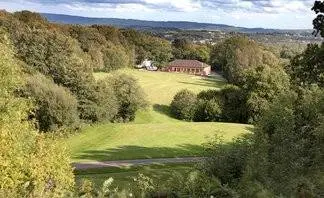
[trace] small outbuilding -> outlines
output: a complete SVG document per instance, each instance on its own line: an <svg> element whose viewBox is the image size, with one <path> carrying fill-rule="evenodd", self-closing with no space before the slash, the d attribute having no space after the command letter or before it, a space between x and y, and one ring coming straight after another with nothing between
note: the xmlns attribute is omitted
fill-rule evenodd
<svg viewBox="0 0 324 198"><path fill-rule="evenodd" d="M178 72L191 74L198 75L203 75L205 76L210 75L211 71L211 66L205 63L195 60L175 60L171 62L170 62L168 66L167 67L167 71L170 72Z"/></svg>
<svg viewBox="0 0 324 198"><path fill-rule="evenodd" d="M136 66L136 68L141 69L145 69L149 71L156 71L159 69L153 65L153 61L151 61L147 59L145 59L142 63L142 64Z"/></svg>

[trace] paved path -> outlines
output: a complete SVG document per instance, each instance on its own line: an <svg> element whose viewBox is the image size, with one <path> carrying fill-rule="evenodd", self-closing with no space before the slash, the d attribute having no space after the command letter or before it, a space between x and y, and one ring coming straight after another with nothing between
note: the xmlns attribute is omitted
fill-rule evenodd
<svg viewBox="0 0 324 198"><path fill-rule="evenodd" d="M205 157L186 157L182 158L168 158L150 159L146 159L126 160L111 161L95 162L88 162L72 163L72 166L77 170L92 169L110 167L117 167L136 166L145 165L158 164L179 163L185 163L198 162L202 161Z"/></svg>

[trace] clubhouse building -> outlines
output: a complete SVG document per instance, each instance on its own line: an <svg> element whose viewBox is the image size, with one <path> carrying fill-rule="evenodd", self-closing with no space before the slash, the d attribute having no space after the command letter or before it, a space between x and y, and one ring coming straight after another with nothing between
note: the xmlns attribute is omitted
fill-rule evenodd
<svg viewBox="0 0 324 198"><path fill-rule="evenodd" d="M210 75L211 71L211 66L202 62L195 60L175 60L171 62L170 62L166 70L169 72L173 72L186 73L196 75L201 75L205 76Z"/></svg>

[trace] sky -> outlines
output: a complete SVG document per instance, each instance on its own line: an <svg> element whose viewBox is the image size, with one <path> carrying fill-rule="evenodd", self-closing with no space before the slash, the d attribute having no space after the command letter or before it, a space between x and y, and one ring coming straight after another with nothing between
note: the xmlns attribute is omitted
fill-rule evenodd
<svg viewBox="0 0 324 198"><path fill-rule="evenodd" d="M26 10L45 13L55 13L89 17L112 18L135 19L161 21L187 21L211 23L224 24L245 27L277 28L282 29L312 29L312 21L316 16L311 10L314 0L0 0L0 9L4 9L11 12L13 11Z"/></svg>

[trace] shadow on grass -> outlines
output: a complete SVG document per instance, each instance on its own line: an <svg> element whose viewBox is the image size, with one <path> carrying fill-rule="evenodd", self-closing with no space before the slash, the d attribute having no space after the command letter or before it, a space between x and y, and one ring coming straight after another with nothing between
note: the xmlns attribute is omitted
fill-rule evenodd
<svg viewBox="0 0 324 198"><path fill-rule="evenodd" d="M178 83L193 85L205 86L207 87L218 88L226 84L227 83L223 80L212 77L207 77L202 79L197 82L185 82L181 81Z"/></svg>
<svg viewBox="0 0 324 198"><path fill-rule="evenodd" d="M181 157L203 156L204 152L203 146L198 145L184 144L177 147L152 147L130 146L124 146L116 148L99 150L86 150L74 157L74 159L84 160L107 161L111 160L134 159L139 159L162 158L168 158Z"/></svg>
<svg viewBox="0 0 324 198"><path fill-rule="evenodd" d="M153 105L153 110L159 113L166 115L170 117L172 117L170 109L170 106L166 105L156 104Z"/></svg>

